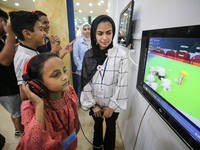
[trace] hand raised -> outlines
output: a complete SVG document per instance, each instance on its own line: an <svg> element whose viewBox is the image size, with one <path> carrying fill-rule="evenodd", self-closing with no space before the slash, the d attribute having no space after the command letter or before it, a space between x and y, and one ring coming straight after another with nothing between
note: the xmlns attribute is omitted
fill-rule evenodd
<svg viewBox="0 0 200 150"><path fill-rule="evenodd" d="M63 49L63 51L67 52L65 53L70 53L73 49L73 44L76 40L77 39L74 40L68 44L65 45Z"/></svg>
<svg viewBox="0 0 200 150"><path fill-rule="evenodd" d="M40 105L45 103L44 102L39 96L38 96L29 89L29 85L24 83L23 81L22 85L22 89L28 98L29 99L30 99L32 103L36 106L40 104Z"/></svg>

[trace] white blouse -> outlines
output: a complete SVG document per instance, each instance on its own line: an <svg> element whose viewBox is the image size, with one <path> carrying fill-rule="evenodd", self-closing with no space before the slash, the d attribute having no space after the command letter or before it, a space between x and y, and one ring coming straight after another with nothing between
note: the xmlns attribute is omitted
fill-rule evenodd
<svg viewBox="0 0 200 150"><path fill-rule="evenodd" d="M104 62L105 63L101 66L97 66L98 68L96 72L90 82L86 85L85 85L81 94L80 100L82 105L87 108L90 108L96 104L97 104L101 107L105 106L114 109L114 112L120 112L126 109L127 108L128 92L127 88L128 86L128 81L127 83L128 75L128 60L126 52L124 50L117 48L113 48L108 50L108 56ZM101 95L98 94L99 89L103 89L103 94ZM102 77L103 75L103 79L102 81Z"/></svg>

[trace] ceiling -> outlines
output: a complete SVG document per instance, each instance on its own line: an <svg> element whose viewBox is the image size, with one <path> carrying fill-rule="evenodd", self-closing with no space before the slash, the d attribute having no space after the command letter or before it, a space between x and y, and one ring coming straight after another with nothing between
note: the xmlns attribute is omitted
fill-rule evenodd
<svg viewBox="0 0 200 150"><path fill-rule="evenodd" d="M90 16L97 16L101 14L107 14L106 10L108 7L108 0L74 0L74 12L75 16L85 16L83 17ZM35 5L34 0L11 0L3 1L5 0L0 0L0 5L8 7L13 9L22 10L30 11L35 10ZM19 3L19 6L15 6L15 3ZM77 1L79 4L79 6L76 5ZM89 6L90 3L92 3L92 6ZM99 2L101 5L100 7L98 4ZM79 12L80 9L83 12ZM93 13L90 13L90 11L93 11ZM104 2L104 3L101 2L105 1Z"/></svg>

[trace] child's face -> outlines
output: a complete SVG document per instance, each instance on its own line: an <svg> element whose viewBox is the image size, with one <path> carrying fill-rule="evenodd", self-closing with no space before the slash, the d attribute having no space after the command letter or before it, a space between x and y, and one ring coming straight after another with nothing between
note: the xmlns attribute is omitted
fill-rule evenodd
<svg viewBox="0 0 200 150"><path fill-rule="evenodd" d="M45 45L45 37L46 33L42 30L42 28L41 24L38 20L35 24L34 28L34 32L30 32L31 34L31 39L33 46L37 48L38 46L42 46Z"/></svg>
<svg viewBox="0 0 200 150"><path fill-rule="evenodd" d="M68 83L68 78L66 74L66 68L63 61L60 58L56 57L51 57L51 58L44 62L44 66L42 71L42 75L43 81L42 83L47 87L50 92L57 92L66 91L68 89L69 81Z"/></svg>
<svg viewBox="0 0 200 150"><path fill-rule="evenodd" d="M47 33L45 34L48 34L50 26L49 24L49 20L48 20L47 16L41 16L40 18L40 22L44 31Z"/></svg>
<svg viewBox="0 0 200 150"><path fill-rule="evenodd" d="M102 23L98 24L96 32L96 38L98 45L99 43L99 48L102 50L108 47L111 42L112 42L113 32L112 26L110 22L100 22Z"/></svg>
<svg viewBox="0 0 200 150"><path fill-rule="evenodd" d="M91 37L90 36L90 27L87 25L83 27L83 31L82 31L84 36L87 38Z"/></svg>

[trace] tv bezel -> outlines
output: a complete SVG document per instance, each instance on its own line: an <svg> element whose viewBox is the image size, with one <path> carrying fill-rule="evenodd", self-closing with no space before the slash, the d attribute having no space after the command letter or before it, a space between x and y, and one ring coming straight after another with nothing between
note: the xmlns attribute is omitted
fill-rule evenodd
<svg viewBox="0 0 200 150"><path fill-rule="evenodd" d="M150 37L164 37L191 38L200 38L200 25L190 25L192 26L187 26L175 27L159 29L145 30L142 32L142 36L141 47L139 65L137 81L136 88L139 92L150 104L154 109L161 117L171 128L180 138L190 149L195 149L200 148L200 142L195 139L175 118L163 107L153 98L153 96L148 93L144 88L144 79L146 64L147 57Z"/></svg>
<svg viewBox="0 0 200 150"><path fill-rule="evenodd" d="M129 27L127 31L126 32L126 39L124 43L124 45L120 44L119 38L119 34L118 35L118 44L119 44L125 47L128 47L131 42L131 38L132 32L131 34L132 28L132 22L133 14L134 4L134 0L131 0L121 12L120 15L119 20L119 24L118 28L119 26L118 33L119 33L120 29L120 19L123 14L126 10L130 8L131 5L131 10L129 20L129 24L128 25Z"/></svg>

